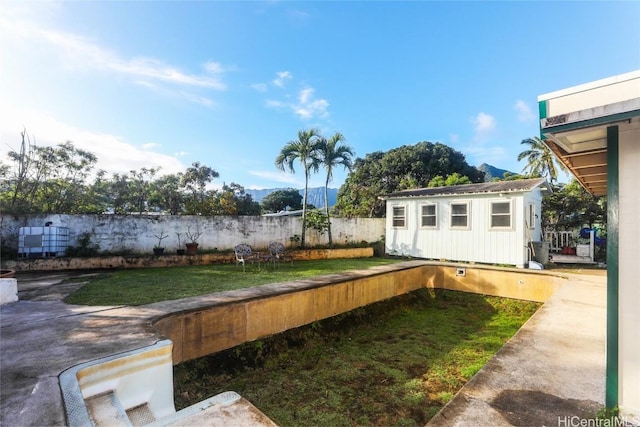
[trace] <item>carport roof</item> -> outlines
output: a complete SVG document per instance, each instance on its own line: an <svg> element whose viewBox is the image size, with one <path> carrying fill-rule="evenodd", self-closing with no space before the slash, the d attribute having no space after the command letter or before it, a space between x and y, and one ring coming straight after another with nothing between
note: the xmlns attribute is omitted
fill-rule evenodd
<svg viewBox="0 0 640 427"><path fill-rule="evenodd" d="M640 70L631 72L539 96L538 98L541 136L545 143L578 180L586 190L597 196L607 194L607 128L618 123L640 120Z"/></svg>
<svg viewBox="0 0 640 427"><path fill-rule="evenodd" d="M470 184L455 185L451 186L427 188L413 189L394 192L382 197L380 197L384 200L388 199L435 196L460 195L495 193L524 192L530 191L537 187L542 186L548 191L552 191L551 190L545 178L536 178L532 179L528 179Z"/></svg>

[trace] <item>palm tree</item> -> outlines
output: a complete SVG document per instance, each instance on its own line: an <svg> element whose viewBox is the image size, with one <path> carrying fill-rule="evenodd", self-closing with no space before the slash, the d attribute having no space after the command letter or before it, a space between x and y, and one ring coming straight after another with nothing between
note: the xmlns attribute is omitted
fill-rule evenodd
<svg viewBox="0 0 640 427"><path fill-rule="evenodd" d="M351 170L353 164L352 162L353 150L350 146L342 144L345 140L344 136L338 132L328 139L321 138L318 145L319 162L324 166L326 171L325 194L325 212L327 219L329 245L333 246L332 239L331 224L329 211L328 192L328 186L333 177L333 168L342 165L346 170Z"/></svg>
<svg viewBox="0 0 640 427"><path fill-rule="evenodd" d="M523 139L520 143L530 147L518 155L518 162L526 158L527 164L522 171L532 176L548 176L552 184L557 178L558 170L568 172L566 166L560 162L550 148L538 137Z"/></svg>
<svg viewBox="0 0 640 427"><path fill-rule="evenodd" d="M318 171L319 167L318 150L318 142L321 138L319 130L315 129L303 130L298 131L298 140L289 141L281 150L275 161L276 167L283 171L288 170L292 173L295 173L294 166L296 159L302 164L305 174L305 185L303 199L302 228L301 241L301 247L305 247L306 221L306 211L308 187L308 183L311 171Z"/></svg>

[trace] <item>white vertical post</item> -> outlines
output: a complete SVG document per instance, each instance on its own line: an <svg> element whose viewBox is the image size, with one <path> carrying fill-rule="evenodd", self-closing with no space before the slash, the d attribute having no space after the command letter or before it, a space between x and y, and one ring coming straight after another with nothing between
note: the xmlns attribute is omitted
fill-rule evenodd
<svg viewBox="0 0 640 427"><path fill-rule="evenodd" d="M590 232L589 246L590 250L590 261L593 262L594 262L594 250L595 232L596 232L595 229L591 229Z"/></svg>

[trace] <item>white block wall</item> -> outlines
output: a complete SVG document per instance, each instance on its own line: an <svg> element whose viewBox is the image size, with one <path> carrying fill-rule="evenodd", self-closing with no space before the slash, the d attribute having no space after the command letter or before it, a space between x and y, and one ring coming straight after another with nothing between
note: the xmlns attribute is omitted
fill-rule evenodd
<svg viewBox="0 0 640 427"><path fill-rule="evenodd" d="M183 248L187 240L185 233L189 230L203 232L198 240L200 250L209 250L216 248L220 250L228 250L241 243L246 243L258 248L264 248L272 241L279 241L289 247L292 236L301 234L301 217L225 216L149 216L127 215L33 215L17 218L6 215L0 216L0 235L5 246L18 248L18 235L20 227L33 226L42 226L47 222L52 222L52 226L69 227L69 246L76 247L83 233L89 233L92 244L97 243L102 251L114 252L129 251L133 253L150 253L159 240L154 235L169 234L162 242L162 246L171 252L179 247L176 232L182 233L181 244ZM384 218L332 218L332 232L334 245L355 242L375 242L384 237ZM308 229L306 238L307 246L328 244L328 236Z"/></svg>

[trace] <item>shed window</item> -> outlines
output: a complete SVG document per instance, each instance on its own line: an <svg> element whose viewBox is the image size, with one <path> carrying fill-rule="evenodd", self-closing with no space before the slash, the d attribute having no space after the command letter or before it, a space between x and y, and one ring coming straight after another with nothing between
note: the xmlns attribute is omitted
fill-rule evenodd
<svg viewBox="0 0 640 427"><path fill-rule="evenodd" d="M393 227L405 227L406 225L405 207L403 206L394 206L392 209L392 223Z"/></svg>
<svg viewBox="0 0 640 427"><path fill-rule="evenodd" d="M495 202L491 202L491 228L511 228L512 220L512 214L511 209L512 203L509 201L497 201Z"/></svg>
<svg viewBox="0 0 640 427"><path fill-rule="evenodd" d="M435 228L437 225L437 204L427 204L421 206L421 226L428 228Z"/></svg>
<svg viewBox="0 0 640 427"><path fill-rule="evenodd" d="M469 205L468 201L463 203L450 203L450 224L451 228L469 228Z"/></svg>

